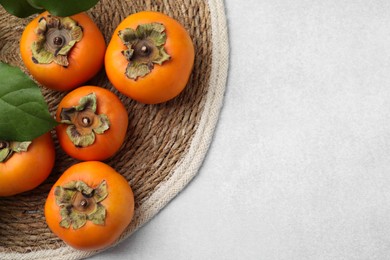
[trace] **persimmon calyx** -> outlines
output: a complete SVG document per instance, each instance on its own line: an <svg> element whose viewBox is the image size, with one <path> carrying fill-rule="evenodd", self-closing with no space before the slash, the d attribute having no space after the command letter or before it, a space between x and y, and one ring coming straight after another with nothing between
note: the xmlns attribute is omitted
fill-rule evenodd
<svg viewBox="0 0 390 260"><path fill-rule="evenodd" d="M89 221L98 225L104 225L106 217L106 209L101 203L109 194L107 188L107 184L104 179L96 188L92 188L84 182L79 180L80 181L72 181L62 186L56 186L54 192L56 204L61 208L60 213L61 217L60 226L64 228L70 228L71 225L75 230L84 226Z"/></svg>
<svg viewBox="0 0 390 260"><path fill-rule="evenodd" d="M82 97L79 101L79 105L73 107L67 108L62 108L60 115L60 122L64 124L68 124L68 127L66 128L66 132L68 136L74 145L80 147L86 147L91 145L95 142L96 134L102 134L110 128L110 122L106 114L96 114L97 106L97 101L95 93L91 93L86 96Z"/></svg>
<svg viewBox="0 0 390 260"><path fill-rule="evenodd" d="M29 146L31 143L31 141L20 142L12 141L1 141L0 139L0 163L3 162L7 161L14 153L18 153L25 152L27 151Z"/></svg>
<svg viewBox="0 0 390 260"><path fill-rule="evenodd" d="M41 64L49 64L53 62L65 67L69 66L68 55L73 46L82 39L83 35L82 29L71 17L59 17L48 15L49 16L40 18L38 25L35 32L37 36L37 40L33 42L31 47L32 53L32 59L34 63Z"/></svg>
<svg viewBox="0 0 390 260"><path fill-rule="evenodd" d="M95 93L91 93L86 96L82 97L79 101L79 105L69 108L62 108L60 115L60 119L61 123L68 124L66 131L68 136L75 146L80 147L86 147L92 145L95 141L95 134L102 134L110 128L110 123L107 115L103 114L97 114L97 99Z"/></svg>
<svg viewBox="0 0 390 260"><path fill-rule="evenodd" d="M122 42L126 47L127 49L123 50L122 53L128 62L125 74L128 78L136 80L139 77L143 77L150 73L154 67L154 64L162 65L163 63L171 58L169 54L166 51L164 47L167 38L164 25L160 23L151 23L145 24L138 25L136 29L128 28L119 31L118 35Z"/></svg>

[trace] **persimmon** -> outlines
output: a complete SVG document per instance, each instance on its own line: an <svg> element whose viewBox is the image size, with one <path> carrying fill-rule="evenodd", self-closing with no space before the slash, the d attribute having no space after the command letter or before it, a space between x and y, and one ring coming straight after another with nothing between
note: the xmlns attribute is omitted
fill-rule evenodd
<svg viewBox="0 0 390 260"><path fill-rule="evenodd" d="M55 160L55 150L53 141L50 133L45 134L36 138L30 142L20 142L0 141L0 196L9 196L14 195L34 189L42 183L50 174L53 168Z"/></svg>
<svg viewBox="0 0 390 260"><path fill-rule="evenodd" d="M26 27L20 39L20 51L23 62L30 73L39 83L48 88L60 91L70 90L84 83L98 73L103 65L106 46L104 38L100 30L91 18L85 13L81 13L68 17L58 17L50 15L48 12L44 12L31 21Z"/></svg>
<svg viewBox="0 0 390 260"><path fill-rule="evenodd" d="M126 179L107 164L95 161L80 162L70 167L64 172L53 186L47 197L44 211L47 224L52 231L67 244L79 250L98 250L109 246L116 241L131 221L134 211L134 198L132 190Z"/></svg>
<svg viewBox="0 0 390 260"><path fill-rule="evenodd" d="M104 88L96 86L83 86L73 90L63 97L58 106L56 113L56 120L61 123L56 127L56 131L60 146L68 155L79 160L104 160L109 158L115 154L121 147L125 139L128 125L128 114L126 109L119 98L112 92Z"/></svg>
<svg viewBox="0 0 390 260"><path fill-rule="evenodd" d="M105 67L107 75L110 81L120 92L137 101L148 104L155 104L167 101L175 97L181 93L187 84L191 74L194 62L194 45L186 29L176 20L164 14L157 12L146 11L130 15L126 18L117 26L107 47L105 58Z"/></svg>

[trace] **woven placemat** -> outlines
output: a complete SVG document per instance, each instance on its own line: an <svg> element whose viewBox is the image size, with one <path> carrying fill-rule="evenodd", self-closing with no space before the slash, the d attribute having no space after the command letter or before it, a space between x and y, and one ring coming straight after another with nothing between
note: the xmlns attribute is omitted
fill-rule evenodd
<svg viewBox="0 0 390 260"><path fill-rule="evenodd" d="M133 189L136 203L135 214L132 222L119 239L118 243L127 237L153 217L176 195L180 192L197 173L208 149L223 101L228 69L228 49L227 28L223 0L178 0L174 1L164 0L101 0L98 5L88 12L102 31L108 44L113 31L120 21L130 14L146 10L160 11L178 20L188 30L195 45L196 55L194 69L187 87L177 98L164 104L154 105L144 105L129 99L117 92L108 81L103 70L87 84L102 86L109 89L118 95L128 110L129 118L129 127L125 143L119 153L105 163L113 167L128 180ZM55 236L46 225L43 212L44 203L49 190L63 171L71 165L77 162L63 153L56 142L56 162L54 170L46 181L35 190L11 197L0 198L0 259L81 259L98 253L98 251L86 252L72 249ZM19 40L25 26L33 18L21 19L9 15L0 6L0 61L20 67L24 72L28 73L22 63L19 51ZM59 100L67 93L41 89L52 113L56 110Z"/></svg>

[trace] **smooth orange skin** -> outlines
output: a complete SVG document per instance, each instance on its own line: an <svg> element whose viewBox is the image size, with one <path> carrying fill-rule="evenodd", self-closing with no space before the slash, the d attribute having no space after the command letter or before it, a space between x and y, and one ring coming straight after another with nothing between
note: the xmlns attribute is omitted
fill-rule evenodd
<svg viewBox="0 0 390 260"><path fill-rule="evenodd" d="M59 91L63 91L70 90L84 83L98 73L102 67L104 62L104 57L106 46L104 38L100 30L90 17L85 13L81 13L71 16L83 29L83 37L81 41L75 44L68 56L69 66L65 68L53 62L49 64L35 64L32 60L31 44L38 38L35 32L40 18L48 15L48 12L44 12L29 23L26 27L20 39L20 51L22 59L29 72L39 83L48 88Z"/></svg>
<svg viewBox="0 0 390 260"><path fill-rule="evenodd" d="M175 20L164 14L157 12L144 11L129 16L120 23L114 32L106 51L105 60L105 67L107 75L110 81L120 92L133 99L146 104L155 104L165 102L175 97L181 93L185 87L188 81L192 71L194 60L194 46L188 33L183 26ZM151 23L156 21L165 25L167 38L165 48L171 59L164 62L161 66L156 64L151 72L147 75L136 80L130 79L126 77L125 73L128 62L120 52L126 48L118 36L118 32L125 28L130 28L135 29L140 24Z"/></svg>
<svg viewBox="0 0 390 260"><path fill-rule="evenodd" d="M110 123L110 128L102 134L95 134L95 142L90 146L81 148L74 145L66 133L67 124L60 124L56 127L56 131L60 146L67 154L76 159L84 161L98 160L99 161L107 159L114 155L121 147L125 139L128 125L128 115L126 109L118 97L113 93L106 89L95 86L84 86L75 89L67 94L60 102L56 112L56 120L60 122L60 114L63 108L69 108L78 105L81 98L93 92L97 95L97 114L105 114L108 116Z"/></svg>
<svg viewBox="0 0 390 260"><path fill-rule="evenodd" d="M53 168L55 160L55 152L54 143L50 134L51 133L47 133L33 140L28 149L27 152L15 153L5 162L0 163L0 196L11 196L34 189L42 183L50 174Z"/></svg>
<svg viewBox="0 0 390 260"><path fill-rule="evenodd" d="M118 239L121 234L130 223L134 213L134 196L131 188L125 178L108 165L101 162L93 161L77 163L67 169L54 185L48 195L44 209L46 221L51 231L70 246L80 250L95 250L102 249L111 245ZM74 180L81 180L94 189L104 180L106 180L109 195L100 203L106 208L106 217L104 225L96 225L89 221L80 229L74 230L72 226L69 228L64 228L59 225L61 219L60 208L55 201L54 191L55 187L63 185Z"/></svg>

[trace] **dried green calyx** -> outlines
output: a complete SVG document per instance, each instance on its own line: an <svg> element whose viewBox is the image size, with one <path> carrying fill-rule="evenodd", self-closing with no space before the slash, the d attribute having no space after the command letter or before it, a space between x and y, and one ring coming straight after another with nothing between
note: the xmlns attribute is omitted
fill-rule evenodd
<svg viewBox="0 0 390 260"><path fill-rule="evenodd" d="M95 134L102 134L109 129L110 125L108 117L104 114L97 114L97 99L95 93L91 93L86 96L82 97L79 101L79 105L69 108L63 108L60 114L61 123L69 124L66 130L68 136L76 147L86 147L93 144L95 141Z"/></svg>
<svg viewBox="0 0 390 260"><path fill-rule="evenodd" d="M42 17L39 22L36 32L38 39L31 45L32 53L32 59L34 63L41 64L49 64L53 62L65 67L69 66L68 54L75 44L81 40L83 36L82 28L70 17L58 17L49 15L46 17Z"/></svg>
<svg viewBox="0 0 390 260"><path fill-rule="evenodd" d="M169 60L170 56L164 48L167 38L164 25L159 23L152 23L148 24L142 24L137 26L136 30L129 28L124 29L119 31L118 35L127 49L121 52L129 63L128 63L125 74L128 78L136 80L138 77L142 77L151 72L154 67L154 64L162 65L163 62Z"/></svg>
<svg viewBox="0 0 390 260"><path fill-rule="evenodd" d="M31 141L22 142L10 141L1 141L0 139L0 163L3 162L7 161L14 153L26 152L27 151L29 146L31 143Z"/></svg>
<svg viewBox="0 0 390 260"><path fill-rule="evenodd" d="M78 229L84 226L89 221L98 225L104 225L106 216L106 208L100 203L108 197L107 184L104 179L97 188L92 188L82 181L72 181L62 186L56 186L54 192L56 203L60 208L61 219L60 226L66 228L73 227L73 229Z"/></svg>

